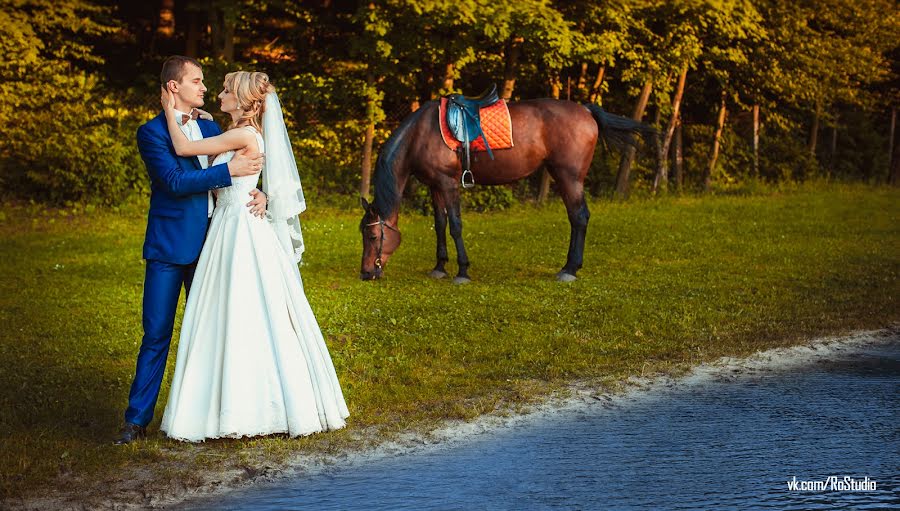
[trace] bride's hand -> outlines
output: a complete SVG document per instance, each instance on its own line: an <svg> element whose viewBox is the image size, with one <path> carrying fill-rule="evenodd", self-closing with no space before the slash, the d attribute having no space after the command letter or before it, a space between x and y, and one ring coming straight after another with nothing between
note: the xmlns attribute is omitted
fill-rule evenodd
<svg viewBox="0 0 900 511"><path fill-rule="evenodd" d="M161 89L161 97L160 99L162 107L166 112L174 111L175 106L175 102L174 95L167 87L163 86Z"/></svg>

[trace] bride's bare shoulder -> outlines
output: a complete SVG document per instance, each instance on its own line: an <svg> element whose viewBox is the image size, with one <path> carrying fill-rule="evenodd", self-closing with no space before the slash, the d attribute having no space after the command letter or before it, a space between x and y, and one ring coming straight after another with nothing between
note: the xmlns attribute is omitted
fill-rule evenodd
<svg viewBox="0 0 900 511"><path fill-rule="evenodd" d="M225 132L232 140L238 140L244 143L245 147L247 145L255 144L256 139L255 132L250 129L244 129L250 126L243 126L230 129Z"/></svg>

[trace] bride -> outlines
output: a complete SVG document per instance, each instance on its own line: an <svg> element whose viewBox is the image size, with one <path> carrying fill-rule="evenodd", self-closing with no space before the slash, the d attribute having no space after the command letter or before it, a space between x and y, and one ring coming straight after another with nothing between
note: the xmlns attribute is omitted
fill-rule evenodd
<svg viewBox="0 0 900 511"><path fill-rule="evenodd" d="M161 99L175 150L181 156L218 154L214 163L228 162L236 150L255 149L266 155L262 189L268 196L268 219L255 218L244 205L245 196L256 186L257 175L233 179L232 186L218 190L217 201L185 309L174 374L161 428L169 438L189 441L286 433L293 437L342 428L349 414L328 350L304 292L297 264L304 249L297 215L305 209L305 201L277 95L265 73L239 71L226 75L220 98L222 110L232 115L231 129L218 136L191 142L177 125L173 93L164 89Z"/></svg>

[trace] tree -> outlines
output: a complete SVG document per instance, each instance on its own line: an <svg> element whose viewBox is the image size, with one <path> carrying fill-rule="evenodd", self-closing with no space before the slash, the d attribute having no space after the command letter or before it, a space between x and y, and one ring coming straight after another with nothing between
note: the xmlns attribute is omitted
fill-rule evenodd
<svg viewBox="0 0 900 511"><path fill-rule="evenodd" d="M667 111L669 120L658 145L657 166L652 188L654 194L661 187L666 190L668 179L668 155L681 107L681 103L688 71L695 63L701 51L701 34L705 25L703 18L710 8L689 2L682 3L664 3L653 10L656 17L668 20L660 25L664 27L657 51L662 52L661 59L667 64L663 67L667 76L674 73L678 78L671 96L671 102L667 105L662 101L658 101L658 109ZM664 83L658 92L658 96L663 97L665 93L670 91L669 83Z"/></svg>
<svg viewBox="0 0 900 511"><path fill-rule="evenodd" d="M210 31L212 51L211 57L233 63L235 59L235 37L239 14L243 3L236 0L206 0Z"/></svg>
<svg viewBox="0 0 900 511"><path fill-rule="evenodd" d="M773 63L773 78L765 86L782 107L794 107L809 113L810 118L807 150L815 157L820 122L834 123L833 110L837 103L862 108L871 108L877 98L872 93L872 86L886 79L890 68L886 55L900 37L900 19L892 2L881 0L870 0L863 2L848 2L837 0L793 2L789 3L769 0L758 2L767 29L771 35L762 55L757 56ZM779 116L775 121L791 127L799 124Z"/></svg>
<svg viewBox="0 0 900 511"><path fill-rule="evenodd" d="M754 48L758 47L766 38L766 33L761 23L762 17L753 4L747 1L724 2L703 12L700 23L704 28L700 34L702 52L698 55L697 64L701 79L705 80L710 91L709 96L717 93L720 97L717 107L716 120L707 163L704 172L702 182L704 191L709 189L719 156L720 144L726 121L729 101L738 105L742 104L741 92L751 91L751 97L757 80L757 73L750 64L750 56Z"/></svg>
<svg viewBox="0 0 900 511"><path fill-rule="evenodd" d="M391 44L384 38L391 28L388 17L373 1L358 9L355 16L355 21L363 28L363 36L359 40L359 46L354 47L359 55L365 59L366 65L366 77L364 93L366 100L366 130L362 153L360 191L360 197L368 197L371 179L373 145L375 125L385 118L381 105L384 96L382 91L378 89L378 83L383 75L384 63L391 53Z"/></svg>
<svg viewBox="0 0 900 511"><path fill-rule="evenodd" d="M570 62L573 43L573 35L570 24L548 0L524 0L516 3L502 2L493 3L483 8L482 30L490 44L503 45L504 64L501 97L505 99L512 98L521 58L525 53L547 70L557 71Z"/></svg>
<svg viewBox="0 0 900 511"><path fill-rule="evenodd" d="M659 24L654 23L655 15L660 12L661 2L654 0L643 0L614 6L621 11L616 13L617 19L626 20L621 23L623 40L618 53L618 59L627 62L629 66L622 70L621 81L629 87L629 96L639 89L638 99L633 110L632 119L641 122L656 80L661 80L661 84L667 83L664 70L665 62L659 58L659 52L655 50L661 46L662 37L654 28L659 28ZM618 168L616 180L616 196L621 199L627 198L630 191L630 175L636 152L635 147L629 146L622 154Z"/></svg>
<svg viewBox="0 0 900 511"><path fill-rule="evenodd" d="M523 51L527 50L535 61L538 69L543 69L551 88L551 97L559 99L561 86L560 79L560 71L564 67L572 64L573 49L578 34L573 31L570 22L565 19L561 13L545 0L513 3L497 3L491 17L485 19L485 34L506 38L504 79L501 97L506 100L511 99L517 71L516 67ZM541 174L537 201L541 203L545 202L550 189L550 174L545 168ZM498 28L489 21L495 19L506 19L507 24Z"/></svg>
<svg viewBox="0 0 900 511"><path fill-rule="evenodd" d="M104 89L104 79L94 72L104 60L94 52L92 41L113 33L117 27L108 23L109 10L80 0L4 0L0 15L0 51L4 56L0 63L0 124L4 126L4 142L0 146L0 176L7 187L12 181L20 192L52 201L85 200L96 202L113 202L146 185L143 171L133 147L133 134L140 117L130 112Z"/></svg>

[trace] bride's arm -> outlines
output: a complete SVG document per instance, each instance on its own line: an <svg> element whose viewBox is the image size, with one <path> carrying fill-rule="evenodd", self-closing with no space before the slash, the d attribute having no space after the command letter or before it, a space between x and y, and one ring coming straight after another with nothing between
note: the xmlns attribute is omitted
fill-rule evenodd
<svg viewBox="0 0 900 511"><path fill-rule="evenodd" d="M167 125L176 153L180 156L190 156L218 154L231 150L239 150L245 148L255 139L255 135L248 130L230 130L217 136L205 138L197 141L190 141L179 126L175 117L174 104L174 96L170 91L163 89L161 99L165 114Z"/></svg>

